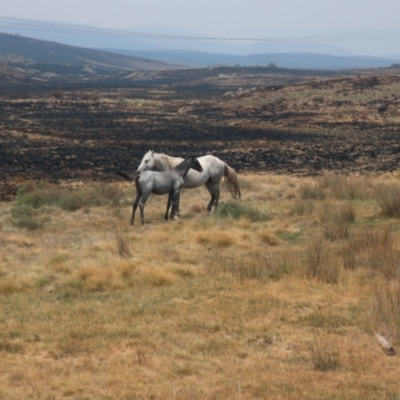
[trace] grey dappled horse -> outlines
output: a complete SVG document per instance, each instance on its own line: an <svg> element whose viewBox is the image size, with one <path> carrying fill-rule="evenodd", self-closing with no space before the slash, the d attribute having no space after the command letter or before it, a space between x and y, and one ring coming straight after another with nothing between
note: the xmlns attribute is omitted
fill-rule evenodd
<svg viewBox="0 0 400 400"><path fill-rule="evenodd" d="M207 155L197 158L204 170L200 174L194 171L189 171L184 179L183 188L196 188L205 185L211 196L211 199L207 207L207 211L211 211L213 206L217 209L220 195L220 191L219 187L222 177L224 177L229 191L235 199L241 197L241 192L237 176L234 170L217 157L211 155ZM174 167L181 162L184 158L177 158L162 154L152 151L148 151L144 156L137 170L138 174L148 170L160 171L164 171ZM179 200L178 198L177 215L179 215Z"/></svg>
<svg viewBox="0 0 400 400"><path fill-rule="evenodd" d="M198 160L194 157L191 157L183 161L173 168L163 171L151 171L149 170L141 172L135 179L136 185L136 198L133 204L133 210L131 219L131 223L133 226L136 209L139 204L142 225L144 225L144 207L147 200L151 193L159 195L169 193L166 212L164 218L168 221L168 212L172 202L172 208L170 218L172 219L178 214L177 211L179 207L179 197L180 191L184 183L184 179L190 169L197 171L196 173L201 173L203 169ZM118 174L129 180L133 180L129 176L119 171Z"/></svg>

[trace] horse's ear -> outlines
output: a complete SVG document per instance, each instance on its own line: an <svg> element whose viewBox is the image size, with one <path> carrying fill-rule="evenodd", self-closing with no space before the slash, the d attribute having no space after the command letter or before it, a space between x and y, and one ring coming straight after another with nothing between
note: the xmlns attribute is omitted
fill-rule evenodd
<svg viewBox="0 0 400 400"><path fill-rule="evenodd" d="M152 156L154 154L154 150L152 150L151 153Z"/></svg>

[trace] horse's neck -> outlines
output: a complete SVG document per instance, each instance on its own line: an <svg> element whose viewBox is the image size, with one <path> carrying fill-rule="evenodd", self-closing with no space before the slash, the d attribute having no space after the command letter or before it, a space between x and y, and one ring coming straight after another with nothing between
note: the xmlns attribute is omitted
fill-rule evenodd
<svg viewBox="0 0 400 400"><path fill-rule="evenodd" d="M189 170L192 166L193 165L191 161L188 159L183 161L182 161L175 167L174 168L175 171L184 178L187 174Z"/></svg>
<svg viewBox="0 0 400 400"><path fill-rule="evenodd" d="M170 157L170 156L163 154L157 154L155 158L156 162L155 165L157 169L157 170L162 171L174 168L176 166L181 162L184 160L180 158L178 158Z"/></svg>

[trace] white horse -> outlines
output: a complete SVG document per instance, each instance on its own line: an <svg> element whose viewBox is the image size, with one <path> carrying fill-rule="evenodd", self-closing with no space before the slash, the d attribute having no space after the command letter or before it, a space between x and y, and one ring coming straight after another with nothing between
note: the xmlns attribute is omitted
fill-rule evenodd
<svg viewBox="0 0 400 400"><path fill-rule="evenodd" d="M208 155L197 158L204 170L200 173L191 169L187 174L184 180L183 188L196 188L205 185L211 196L211 199L206 210L211 211L213 206L217 209L220 195L220 191L219 187L222 177L225 177L227 187L231 194L236 199L241 197L241 192L237 176L234 170L217 157L211 155ZM156 153L153 151L148 151L144 156L137 170L139 174L146 170L163 171L173 168L185 159L173 157L164 154ZM179 199L178 201L178 214L179 216Z"/></svg>

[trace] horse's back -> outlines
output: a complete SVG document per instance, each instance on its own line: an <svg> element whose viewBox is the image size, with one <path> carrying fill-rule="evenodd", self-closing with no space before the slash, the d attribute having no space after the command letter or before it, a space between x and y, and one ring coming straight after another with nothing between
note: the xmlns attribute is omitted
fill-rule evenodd
<svg viewBox="0 0 400 400"><path fill-rule="evenodd" d="M199 172L192 169L189 170L184 180L183 188L194 188L199 187L203 185L210 180L218 182L223 178L225 165L223 161L216 157L211 155L207 155L197 158L203 169L203 172L199 173Z"/></svg>
<svg viewBox="0 0 400 400"><path fill-rule="evenodd" d="M143 192L150 191L155 194L165 194L182 187L183 183L183 179L181 175L172 170L160 171L152 171L148 170L141 173L138 179L138 182Z"/></svg>

